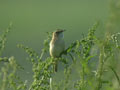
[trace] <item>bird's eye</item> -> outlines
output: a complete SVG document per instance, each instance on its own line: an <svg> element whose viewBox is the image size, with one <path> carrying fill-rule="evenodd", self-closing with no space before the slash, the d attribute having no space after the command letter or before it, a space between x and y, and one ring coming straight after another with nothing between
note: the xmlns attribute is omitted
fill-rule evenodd
<svg viewBox="0 0 120 90"><path fill-rule="evenodd" d="M59 34L59 32L54 32L57 34Z"/></svg>

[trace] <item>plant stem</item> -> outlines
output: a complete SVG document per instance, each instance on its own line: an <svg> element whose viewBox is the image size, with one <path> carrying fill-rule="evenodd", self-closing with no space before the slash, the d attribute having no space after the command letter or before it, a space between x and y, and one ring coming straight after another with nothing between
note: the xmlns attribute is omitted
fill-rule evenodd
<svg viewBox="0 0 120 90"><path fill-rule="evenodd" d="M100 90L102 87L102 77L103 73L104 61L104 46L102 46L100 51L99 62L98 72L97 77L97 87L96 85L95 90Z"/></svg>

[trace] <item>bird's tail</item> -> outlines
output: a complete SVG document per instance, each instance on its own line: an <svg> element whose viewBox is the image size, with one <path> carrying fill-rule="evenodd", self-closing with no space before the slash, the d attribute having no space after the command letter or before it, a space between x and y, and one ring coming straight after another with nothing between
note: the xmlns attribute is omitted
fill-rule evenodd
<svg viewBox="0 0 120 90"><path fill-rule="evenodd" d="M57 72L58 65L57 61L55 61L54 68L54 72Z"/></svg>

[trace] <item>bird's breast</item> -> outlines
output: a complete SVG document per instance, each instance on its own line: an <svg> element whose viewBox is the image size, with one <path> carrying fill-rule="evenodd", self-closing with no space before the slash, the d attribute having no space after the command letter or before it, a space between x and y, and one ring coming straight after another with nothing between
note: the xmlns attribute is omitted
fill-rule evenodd
<svg viewBox="0 0 120 90"><path fill-rule="evenodd" d="M55 42L51 41L50 44L50 55L53 57L59 57L62 51L63 52L65 48L65 45L64 40L56 40Z"/></svg>

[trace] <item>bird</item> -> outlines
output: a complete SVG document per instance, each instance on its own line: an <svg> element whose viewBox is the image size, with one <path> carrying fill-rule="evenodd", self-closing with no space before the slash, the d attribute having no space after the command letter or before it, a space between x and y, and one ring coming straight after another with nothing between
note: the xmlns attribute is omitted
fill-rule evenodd
<svg viewBox="0 0 120 90"><path fill-rule="evenodd" d="M49 47L50 56L54 58L52 59L57 59L61 57L61 54L65 49L64 34L62 33L66 30L58 29L52 33L52 38L50 42L50 49ZM53 67L55 72L57 72L58 62L57 60L54 60L54 66Z"/></svg>

